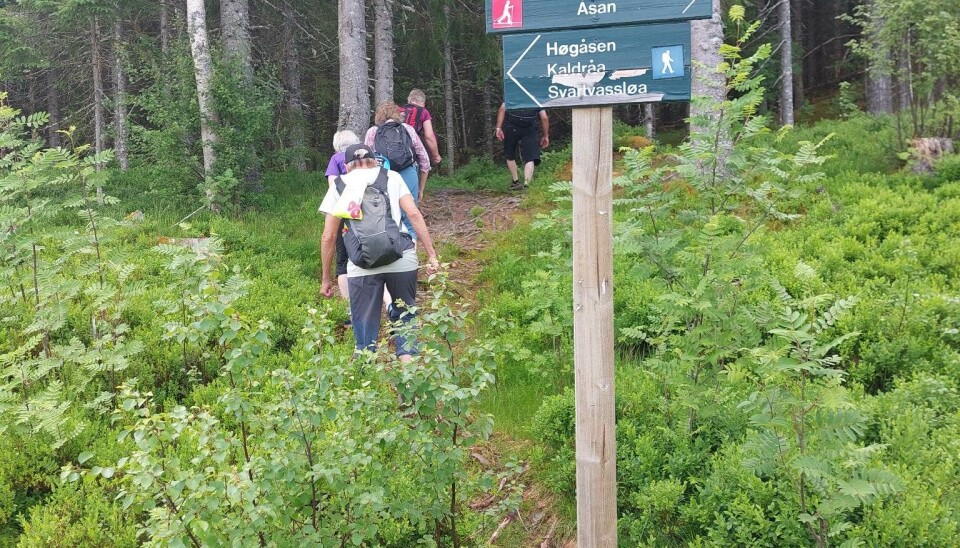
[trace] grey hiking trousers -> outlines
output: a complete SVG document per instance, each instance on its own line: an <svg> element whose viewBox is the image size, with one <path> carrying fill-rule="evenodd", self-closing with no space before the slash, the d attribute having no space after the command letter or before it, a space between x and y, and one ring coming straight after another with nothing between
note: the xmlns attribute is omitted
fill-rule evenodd
<svg viewBox="0 0 960 548"><path fill-rule="evenodd" d="M348 278L350 299L351 319L355 337L357 351L375 350L380 329L383 294L385 286L395 303L399 300L403 304L388 307L388 316L391 324L399 320L406 324L412 322L415 316L406 309L415 306L418 270L405 271ZM416 341L408 339L397 334L392 334L396 345L396 356L417 355Z"/></svg>

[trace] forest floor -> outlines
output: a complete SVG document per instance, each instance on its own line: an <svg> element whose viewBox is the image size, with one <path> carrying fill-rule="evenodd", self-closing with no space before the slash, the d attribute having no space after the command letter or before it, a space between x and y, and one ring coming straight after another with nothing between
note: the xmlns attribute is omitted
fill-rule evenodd
<svg viewBox="0 0 960 548"><path fill-rule="evenodd" d="M535 481L528 462L524 462L522 456L530 451L530 443L496 430L490 441L473 449L470 455L476 464L500 478L494 492L469 502L471 510L493 516L489 526L484 528L485 539L474 539L486 545L552 548L575 547L573 532L564 518L556 497L546 488ZM486 252L496 244L499 235L530 215L532 208L525 204L526 193L505 194L493 191L470 191L450 189L437 189L427 192L421 207L442 262L449 262L451 286L464 301L475 307L482 288L481 273L484 267ZM518 510L504 509L498 515L496 510L510 497L520 504Z"/></svg>
<svg viewBox="0 0 960 548"><path fill-rule="evenodd" d="M508 194L492 191L469 191L450 189L438 189L427 192L421 206L428 226L441 260L448 263L453 258L450 270L451 285L465 298L474 304L479 275L483 269L482 255L491 245L496 235L513 227L518 217L523 215L522 203L525 195L519 193Z"/></svg>

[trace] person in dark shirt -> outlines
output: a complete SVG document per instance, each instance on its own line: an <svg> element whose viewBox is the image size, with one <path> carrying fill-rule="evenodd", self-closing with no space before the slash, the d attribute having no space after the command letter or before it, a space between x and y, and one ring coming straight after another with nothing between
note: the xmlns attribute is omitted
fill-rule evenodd
<svg viewBox="0 0 960 548"><path fill-rule="evenodd" d="M525 109L507 110L503 102L498 111L495 137L504 144L504 154L507 166L512 177L511 190L520 190L529 185L533 178L535 168L540 162L541 149L549 147L549 119L544 109ZM518 144L520 149L520 155L524 163L524 180L522 184L519 180L516 155ZM540 129L538 134L537 121L539 121Z"/></svg>

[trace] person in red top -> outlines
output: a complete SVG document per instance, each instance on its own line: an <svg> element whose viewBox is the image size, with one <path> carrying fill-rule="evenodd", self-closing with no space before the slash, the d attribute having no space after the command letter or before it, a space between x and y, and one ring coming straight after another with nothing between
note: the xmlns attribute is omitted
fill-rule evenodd
<svg viewBox="0 0 960 548"><path fill-rule="evenodd" d="M401 110L405 123L413 127L424 144L431 156L431 160L434 165L440 164L442 159L439 153L438 141L433 127L431 113L425 108L426 98L425 93L419 89L412 89L408 96L407 104L402 107Z"/></svg>

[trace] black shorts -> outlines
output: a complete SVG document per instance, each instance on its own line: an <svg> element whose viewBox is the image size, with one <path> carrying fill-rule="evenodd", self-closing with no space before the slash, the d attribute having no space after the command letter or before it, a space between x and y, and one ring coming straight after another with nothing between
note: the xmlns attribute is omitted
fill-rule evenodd
<svg viewBox="0 0 960 548"><path fill-rule="evenodd" d="M539 165L541 152L538 132L534 127L526 128L519 128L508 126L503 127L504 137L504 155L506 160L516 160L516 152L519 143L521 156L523 163L534 162L535 165Z"/></svg>
<svg viewBox="0 0 960 548"><path fill-rule="evenodd" d="M347 267L348 257L343 238L342 225L341 228L337 233L336 244L336 276L347 275Z"/></svg>

